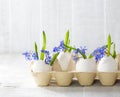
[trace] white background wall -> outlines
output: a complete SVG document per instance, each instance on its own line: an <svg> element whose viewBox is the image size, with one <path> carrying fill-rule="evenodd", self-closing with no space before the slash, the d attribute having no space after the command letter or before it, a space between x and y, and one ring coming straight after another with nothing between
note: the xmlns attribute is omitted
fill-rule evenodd
<svg viewBox="0 0 120 97"><path fill-rule="evenodd" d="M120 0L0 0L0 53L15 53L33 49L33 42L36 41L38 42L40 48L42 42L41 35L42 30L45 30L47 35L48 49L53 49L51 48L55 46L53 45L57 45L59 41L63 39L65 35L65 32L69 29L70 31L71 43L77 46L84 45L88 46L89 50L90 51L106 42L106 38L109 32L111 34L113 41L115 41L117 45L117 50L119 53L120 49L120 18Z"/></svg>

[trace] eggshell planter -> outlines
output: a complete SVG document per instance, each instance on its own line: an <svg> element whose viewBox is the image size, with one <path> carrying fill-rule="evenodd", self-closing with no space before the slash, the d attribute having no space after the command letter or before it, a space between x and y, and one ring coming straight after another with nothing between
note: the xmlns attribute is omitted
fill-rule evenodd
<svg viewBox="0 0 120 97"><path fill-rule="evenodd" d="M111 56L107 57L109 56L104 56L106 57L103 57L100 61L98 65L98 69L97 67L98 71L98 77L102 85L110 86L115 84L116 80L118 76L118 66L115 60L115 58L114 60Z"/></svg>
<svg viewBox="0 0 120 97"><path fill-rule="evenodd" d="M52 67L52 70L53 72L62 71L61 67L58 62L58 59L56 59ZM50 73L52 74L52 79L55 79L55 74L54 73Z"/></svg>
<svg viewBox="0 0 120 97"><path fill-rule="evenodd" d="M68 69L72 56L72 54L68 52L60 52L57 58L58 62L58 64L59 64L62 71L68 71Z"/></svg>
<svg viewBox="0 0 120 97"><path fill-rule="evenodd" d="M118 76L117 79L120 80L120 71L118 71L117 76Z"/></svg>
<svg viewBox="0 0 120 97"><path fill-rule="evenodd" d="M76 62L72 59L74 58L71 58L68 66L67 71L71 71L70 72L72 71L73 73L76 69Z"/></svg>
<svg viewBox="0 0 120 97"><path fill-rule="evenodd" d="M79 59L76 64L76 72L96 72L97 71L97 67L96 63L94 59Z"/></svg>
<svg viewBox="0 0 120 97"><path fill-rule="evenodd" d="M87 86L92 85L96 76L96 64L95 60L91 59L79 59L76 65L76 71L77 73L76 74L78 81L80 85Z"/></svg>
<svg viewBox="0 0 120 97"><path fill-rule="evenodd" d="M118 69L120 72L120 54L117 54L116 59L115 57L116 62L118 65Z"/></svg>
<svg viewBox="0 0 120 97"><path fill-rule="evenodd" d="M92 85L95 79L96 75L96 73L94 72L79 72L77 73L76 74L77 78L80 85L84 86L88 86Z"/></svg>
<svg viewBox="0 0 120 97"><path fill-rule="evenodd" d="M72 79L74 75L72 72L56 72L54 73L55 75L56 82L58 86L68 86L72 83Z"/></svg>
<svg viewBox="0 0 120 97"><path fill-rule="evenodd" d="M72 55L71 53L67 52L60 52L60 55L59 53L58 57L55 61L52 67L52 70L55 72L71 72L75 71L76 66L76 62L73 60ZM55 73L52 73L52 78L55 78Z"/></svg>
<svg viewBox="0 0 120 97"><path fill-rule="evenodd" d="M49 65L45 64L45 62L41 60L37 60L39 61L35 61L31 62L30 69L31 67L31 72L35 81L38 87L39 86L45 86L49 85L49 83L51 79L51 72L50 74L51 69Z"/></svg>
<svg viewBox="0 0 120 97"><path fill-rule="evenodd" d="M117 73L115 72L99 72L98 75L98 77L102 85L107 86L111 86L115 84L117 77Z"/></svg>
<svg viewBox="0 0 120 97"><path fill-rule="evenodd" d="M120 53L118 54L117 55L115 59L116 62L118 66L118 80L120 80Z"/></svg>
<svg viewBox="0 0 120 97"><path fill-rule="evenodd" d="M57 58L53 64L52 69L54 71L62 71L62 69L58 61L58 60Z"/></svg>

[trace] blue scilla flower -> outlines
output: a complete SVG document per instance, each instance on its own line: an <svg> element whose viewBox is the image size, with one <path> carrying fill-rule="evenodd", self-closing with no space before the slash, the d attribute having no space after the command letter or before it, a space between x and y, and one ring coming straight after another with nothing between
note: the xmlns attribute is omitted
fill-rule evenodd
<svg viewBox="0 0 120 97"><path fill-rule="evenodd" d="M47 56L45 59L45 63L48 64L50 64L51 60L51 56Z"/></svg>
<svg viewBox="0 0 120 97"><path fill-rule="evenodd" d="M64 41L61 41L59 46L59 50L60 48L62 52L63 51L66 49L64 45Z"/></svg>
<svg viewBox="0 0 120 97"><path fill-rule="evenodd" d="M73 51L74 54L78 54L80 50L78 47L77 49Z"/></svg>
<svg viewBox="0 0 120 97"><path fill-rule="evenodd" d="M78 54L80 52L83 54L85 54L87 49L86 46L82 47L81 45L80 48L78 48L72 52L76 53L74 54Z"/></svg>
<svg viewBox="0 0 120 97"><path fill-rule="evenodd" d="M38 60L38 57L36 53L33 53L32 56L33 60Z"/></svg>
<svg viewBox="0 0 120 97"><path fill-rule="evenodd" d="M80 50L78 47L77 49L73 51L73 59L76 63L78 59L78 54Z"/></svg>
<svg viewBox="0 0 120 97"><path fill-rule="evenodd" d="M22 55L24 55L27 61L28 60L32 60L31 55L31 53L27 51L27 52L22 53Z"/></svg>
<svg viewBox="0 0 120 97"><path fill-rule="evenodd" d="M106 46L102 46L104 47L100 47L95 50L94 51L92 54L92 56L95 56L95 59L98 63L99 60L105 56L106 52Z"/></svg>
<svg viewBox="0 0 120 97"><path fill-rule="evenodd" d="M74 54L73 59L76 63L78 59L77 55L76 54L75 56Z"/></svg>
<svg viewBox="0 0 120 97"><path fill-rule="evenodd" d="M41 50L41 52L45 53L47 56L50 55L49 51L45 50Z"/></svg>
<svg viewBox="0 0 120 97"><path fill-rule="evenodd" d="M78 60L78 53L79 53L84 57L86 57L85 53L86 55L86 50L87 50L86 46L82 47L81 45L80 48L75 49L73 52L74 56L73 54L73 60L76 61Z"/></svg>
<svg viewBox="0 0 120 97"><path fill-rule="evenodd" d="M53 52L59 52L59 48L58 47L54 47L53 50Z"/></svg>
<svg viewBox="0 0 120 97"><path fill-rule="evenodd" d="M45 53L45 62L46 64L50 64L50 63L52 59L50 55L50 52L46 50L41 50L41 52Z"/></svg>
<svg viewBox="0 0 120 97"><path fill-rule="evenodd" d="M85 54L87 49L87 47L85 45L84 47L80 46L80 50L82 54Z"/></svg>
<svg viewBox="0 0 120 97"><path fill-rule="evenodd" d="M66 50L66 47L64 45L64 41L61 41L59 46L58 47L54 47L53 50L53 52L60 52Z"/></svg>
<svg viewBox="0 0 120 97"><path fill-rule="evenodd" d="M27 50L26 52L22 54L25 56L26 60L30 60L28 61L33 60L38 60L37 54L30 51L28 52Z"/></svg>

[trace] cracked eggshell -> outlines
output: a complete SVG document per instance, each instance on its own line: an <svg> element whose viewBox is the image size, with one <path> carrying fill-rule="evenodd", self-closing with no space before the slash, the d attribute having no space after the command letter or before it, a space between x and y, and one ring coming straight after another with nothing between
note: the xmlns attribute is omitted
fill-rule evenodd
<svg viewBox="0 0 120 97"><path fill-rule="evenodd" d="M34 63L31 68L33 72L49 72L51 70L49 65L48 64L44 64L46 63L42 60L37 60L39 61L34 61Z"/></svg>
<svg viewBox="0 0 120 97"><path fill-rule="evenodd" d="M76 66L76 71L79 72L96 72L97 67L96 63L94 59L85 59L81 58L77 61Z"/></svg>
<svg viewBox="0 0 120 97"><path fill-rule="evenodd" d="M62 69L63 70L67 70L68 66L72 56L72 54L68 52L60 52L60 53L57 58L60 65Z"/></svg>
<svg viewBox="0 0 120 97"><path fill-rule="evenodd" d="M118 70L118 66L115 60L115 59L110 56L108 57L106 56L104 57L99 61L98 68L97 67L98 72L117 72Z"/></svg>

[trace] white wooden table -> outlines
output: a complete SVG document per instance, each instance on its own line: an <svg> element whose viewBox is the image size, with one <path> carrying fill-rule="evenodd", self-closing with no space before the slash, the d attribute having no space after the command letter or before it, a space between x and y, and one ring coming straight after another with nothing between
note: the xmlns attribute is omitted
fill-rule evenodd
<svg viewBox="0 0 120 97"><path fill-rule="evenodd" d="M99 82L97 80L93 86L86 87L78 86L80 85L76 82L72 82L74 83L69 87L60 87L53 85L54 86L42 87L37 87L33 80L29 70L29 66L24 59L24 58L22 55L18 54L4 54L0 55L0 97L120 97L120 81L118 81L116 85L111 87L105 87L101 86Z"/></svg>

